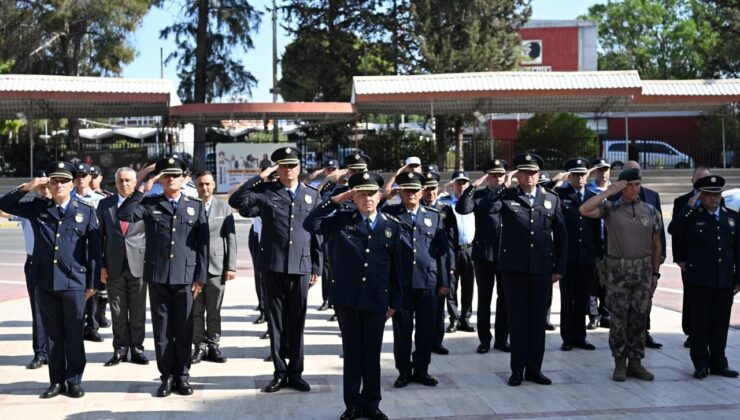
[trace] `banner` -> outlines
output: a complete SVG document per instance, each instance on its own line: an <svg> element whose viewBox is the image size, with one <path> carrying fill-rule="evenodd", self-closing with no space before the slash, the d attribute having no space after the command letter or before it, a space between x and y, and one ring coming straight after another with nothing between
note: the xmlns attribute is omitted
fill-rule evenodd
<svg viewBox="0 0 740 420"><path fill-rule="evenodd" d="M247 178L255 175L261 172L261 168L273 165L269 158L273 151L281 147L291 147L296 148L296 143L218 143L215 150L216 156L216 171L217 193L228 193L233 186L237 185Z"/></svg>

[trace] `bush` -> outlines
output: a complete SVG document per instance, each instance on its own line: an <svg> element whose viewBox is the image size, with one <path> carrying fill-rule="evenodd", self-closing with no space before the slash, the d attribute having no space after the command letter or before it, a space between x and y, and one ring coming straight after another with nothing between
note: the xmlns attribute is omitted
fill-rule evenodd
<svg viewBox="0 0 740 420"><path fill-rule="evenodd" d="M530 151L540 154L546 162L545 169L555 170L563 168L563 164L566 160L576 157L584 157L590 160L598 154L598 146L595 132L588 128L586 121L576 115L568 113L538 113L528 120L518 131L516 141L516 148L518 153Z"/></svg>

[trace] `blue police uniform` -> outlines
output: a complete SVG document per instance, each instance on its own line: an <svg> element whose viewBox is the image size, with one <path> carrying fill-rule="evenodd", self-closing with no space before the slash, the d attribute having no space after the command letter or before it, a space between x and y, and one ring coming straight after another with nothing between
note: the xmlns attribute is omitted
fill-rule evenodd
<svg viewBox="0 0 740 420"><path fill-rule="evenodd" d="M507 304L499 270L497 265L501 225L501 218L500 213L492 211L490 204L495 201L496 197L504 191L505 187L501 185L495 188L487 187L477 190L472 186L468 187L462 194L456 205L456 211L461 214L468 214L473 213L475 217L475 233L472 250L472 258L475 269L475 277L478 290L478 303L477 310L479 346L477 350L480 354L490 350L491 339L494 338L494 348L504 351L508 350L509 325ZM488 162L481 168L488 174L501 175L505 174L508 164L504 159L496 159ZM490 330L491 306L494 287L497 295L495 310L496 314L493 337ZM484 197L489 200L483 201Z"/></svg>
<svg viewBox="0 0 740 420"><path fill-rule="evenodd" d="M493 212L500 213L502 224L498 264L503 280L509 310L511 347L511 365L512 375L509 385L520 385L525 367L527 376L536 382L549 383L549 379L541 377L541 368L544 355L546 317L550 292L552 274L565 274L567 255L567 233L558 195L537 185L532 192L535 197L528 197L520 187L510 188L499 194L493 194L490 200ZM538 171L542 164L542 158L534 154L518 155L514 162L518 170Z"/></svg>
<svg viewBox="0 0 740 420"><path fill-rule="evenodd" d="M157 362L163 384L174 379L183 394L183 385L188 386L193 326L193 299L191 287L194 282L205 284L208 270L209 231L203 203L197 199L190 198L181 193L174 203L164 195L148 196L136 190L132 195L127 198L116 211L116 215L120 220L134 223L143 220L146 234L146 245L143 278L148 284ZM166 173L182 173L185 163L175 158L159 160L155 171Z"/></svg>
<svg viewBox="0 0 740 420"><path fill-rule="evenodd" d="M270 330L271 352L274 368L274 380L278 380L268 392L276 391L291 379L298 379L302 376L304 351L303 337L308 289L311 275L321 275L321 238L308 232L301 226L309 213L320 201L317 189L298 183L295 191L288 190L282 182L265 182L259 176L255 176L242 185L229 199L229 205L243 212L258 211L263 225L257 260L263 271L264 278L263 283L267 304L268 320ZM298 150L282 147L274 152L271 159L279 164L297 164L299 160Z"/></svg>
<svg viewBox="0 0 740 420"><path fill-rule="evenodd" d="M0 198L0 209L8 213L29 219L34 231L34 246L30 275L35 279L38 288L37 300L41 313L41 320L48 335L49 345L49 375L51 384L80 385L86 361L83 337L85 300L85 289L100 289L101 242L95 211L93 207L77 199L71 199L62 210L54 201L38 198L25 202L19 202L27 193L16 188ZM59 177L62 171L70 180L75 172L71 164L64 162L53 162L46 171L49 177Z"/></svg>
<svg viewBox="0 0 740 420"><path fill-rule="evenodd" d="M725 350L733 300L733 291L740 283L740 214L721 206L714 213L701 205L693 208L686 205L675 217L673 249L676 262L685 263L683 278L691 309L691 346L690 355L695 368L695 377L700 378L706 375L707 371L724 376L736 377L738 372L729 370ZM724 178L717 176L708 176L698 180L695 184L695 189L718 193L724 185Z"/></svg>

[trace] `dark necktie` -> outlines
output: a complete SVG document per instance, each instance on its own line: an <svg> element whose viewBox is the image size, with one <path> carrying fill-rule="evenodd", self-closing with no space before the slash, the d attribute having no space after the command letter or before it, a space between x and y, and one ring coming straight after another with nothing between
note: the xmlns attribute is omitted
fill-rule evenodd
<svg viewBox="0 0 740 420"><path fill-rule="evenodd" d="M60 220L63 219L64 215L64 210L62 206L57 206L59 217Z"/></svg>
<svg viewBox="0 0 740 420"><path fill-rule="evenodd" d="M178 202L176 200L172 200L170 201L174 211L176 212L178 208Z"/></svg>
<svg viewBox="0 0 740 420"><path fill-rule="evenodd" d="M714 216L718 223L720 220L720 216L717 212L715 215L714 213Z"/></svg>
<svg viewBox="0 0 740 420"><path fill-rule="evenodd" d="M368 216L365 220L368 232L372 232L372 225L371 221Z"/></svg>
<svg viewBox="0 0 740 420"><path fill-rule="evenodd" d="M289 189L287 190L290 197L291 201L294 201L294 192L291 190Z"/></svg>

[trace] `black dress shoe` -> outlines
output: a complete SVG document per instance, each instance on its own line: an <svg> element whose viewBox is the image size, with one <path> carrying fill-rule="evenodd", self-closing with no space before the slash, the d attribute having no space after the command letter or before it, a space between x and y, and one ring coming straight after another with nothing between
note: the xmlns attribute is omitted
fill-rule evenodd
<svg viewBox="0 0 740 420"><path fill-rule="evenodd" d="M328 320L330 322L335 322L337 321L337 317L336 313L332 315Z"/></svg>
<svg viewBox="0 0 740 420"><path fill-rule="evenodd" d="M40 398L46 399L55 397L62 393L66 392L66 388L65 384L61 383L52 383L45 392L41 394Z"/></svg>
<svg viewBox="0 0 740 420"><path fill-rule="evenodd" d="M287 386L287 380L283 378L275 377L266 387L262 389L262 392L269 393L277 392L278 391L284 387Z"/></svg>
<svg viewBox="0 0 740 420"><path fill-rule="evenodd" d="M117 365L122 362L126 362L127 361L127 357L126 353L114 353L114 355L103 365L108 367Z"/></svg>
<svg viewBox="0 0 740 420"><path fill-rule="evenodd" d="M739 374L738 375L738 371L732 370L727 367L723 367L723 368L714 369L710 369L710 373L714 375L717 375L729 378L737 378Z"/></svg>
<svg viewBox="0 0 740 420"><path fill-rule="evenodd" d="M324 301L321 306L316 310L321 311L325 311L329 309L329 305L328 301Z"/></svg>
<svg viewBox="0 0 740 420"><path fill-rule="evenodd" d="M265 362L272 362L273 359L272 358L271 354L270 354L262 360Z"/></svg>
<svg viewBox="0 0 740 420"><path fill-rule="evenodd" d="M490 348L491 347L487 344L481 344L483 343L479 344L476 350L476 353L480 354L484 354L489 352Z"/></svg>
<svg viewBox="0 0 740 420"><path fill-rule="evenodd" d="M100 327L105 328L110 328L112 325L111 321L106 318L107 319L104 319L99 323Z"/></svg>
<svg viewBox="0 0 740 420"><path fill-rule="evenodd" d="M499 350L503 352L510 353L511 351L511 349L509 343L505 343L507 342L503 343L494 343L494 344L493 348Z"/></svg>
<svg viewBox="0 0 740 420"><path fill-rule="evenodd" d="M301 392L309 392L311 389L310 385L302 378L302 377L298 376L297 377L293 377L288 379L288 385Z"/></svg>
<svg viewBox="0 0 740 420"><path fill-rule="evenodd" d="M369 413L365 413L366 417L372 420L388 420L388 418L381 410L377 409Z"/></svg>
<svg viewBox="0 0 740 420"><path fill-rule="evenodd" d="M91 330L86 330L84 334L84 340L95 342L103 342L103 338L101 336L97 331Z"/></svg>
<svg viewBox="0 0 740 420"><path fill-rule="evenodd" d="M174 382L174 379L170 377L171 378L165 379L167 380L162 380L161 384L157 390L157 397L166 397L170 395L171 395L172 390Z"/></svg>
<svg viewBox="0 0 740 420"><path fill-rule="evenodd" d="M548 322L547 321L545 328L548 331L554 331L556 329L554 325Z"/></svg>
<svg viewBox="0 0 740 420"><path fill-rule="evenodd" d="M462 322L458 325L457 329L460 331L469 332L475 332L476 330L475 328L468 323L467 322L463 323Z"/></svg>
<svg viewBox="0 0 740 420"><path fill-rule="evenodd" d="M72 398L80 398L84 396L85 395L85 391L83 389L80 384L73 384L67 383L67 395Z"/></svg>
<svg viewBox="0 0 740 420"><path fill-rule="evenodd" d="M363 416L362 410L358 408L347 408L342 414L340 417L340 420L354 420Z"/></svg>
<svg viewBox="0 0 740 420"><path fill-rule="evenodd" d="M696 368L693 374L693 377L697 379L702 379L708 376L709 372L710 371L706 368L702 367L702 368Z"/></svg>
<svg viewBox="0 0 740 420"><path fill-rule="evenodd" d="M253 324L261 324L265 322L266 321L265 317L263 313L260 313L260 314L254 322L253 320Z"/></svg>
<svg viewBox="0 0 740 420"><path fill-rule="evenodd" d="M521 372L516 372L512 373L508 380L508 385L511 386L517 386L521 385L523 380L523 376Z"/></svg>
<svg viewBox="0 0 740 420"><path fill-rule="evenodd" d="M653 349L659 349L663 347L663 345L662 344L655 341L650 334L646 334L645 345L647 347Z"/></svg>
<svg viewBox="0 0 740 420"><path fill-rule="evenodd" d="M270 334L269 331L267 331L259 338L262 339L268 339L270 338Z"/></svg>
<svg viewBox="0 0 740 420"><path fill-rule="evenodd" d="M533 373L527 372L525 375L524 379L528 381L536 383L542 385L551 385L552 381L541 373L542 372L537 372Z"/></svg>
<svg viewBox="0 0 740 420"><path fill-rule="evenodd" d="M201 362L207 355L206 349L197 346L193 353L191 359L191 364L197 364Z"/></svg>
<svg viewBox="0 0 740 420"><path fill-rule="evenodd" d="M437 386L438 382L439 381L427 373L424 374L416 374L413 376L413 380L418 383L427 386Z"/></svg>
<svg viewBox="0 0 740 420"><path fill-rule="evenodd" d="M402 388L407 386L411 379L410 375L406 374L400 374L396 380L394 382L394 387L397 388Z"/></svg>
<svg viewBox="0 0 740 420"><path fill-rule="evenodd" d="M691 346L691 336L687 337L683 345L686 348L690 348Z"/></svg>
<svg viewBox="0 0 740 420"><path fill-rule="evenodd" d="M447 355L449 354L449 350L443 346L441 345L439 346L433 346L432 351L434 353L440 355Z"/></svg>
<svg viewBox="0 0 740 420"><path fill-rule="evenodd" d="M181 395L185 396L192 395L193 393L193 389L189 383L190 382L186 379L176 379L175 382L175 388L177 392Z"/></svg>
<svg viewBox="0 0 740 420"><path fill-rule="evenodd" d="M595 346L589 342L585 340L584 341L575 343L574 342L573 347L578 348L585 350L595 350Z"/></svg>
<svg viewBox="0 0 740 420"><path fill-rule="evenodd" d="M227 362L227 358L221 353L219 348L215 347L210 347L208 353L208 357L207 359L213 362L218 363L225 363Z"/></svg>
<svg viewBox="0 0 740 420"><path fill-rule="evenodd" d="M142 365L148 365L149 361L147 357L142 353L132 353L131 355L131 359L130 361L135 364Z"/></svg>
<svg viewBox="0 0 740 420"><path fill-rule="evenodd" d="M447 327L446 332L449 333L453 333L457 331L458 327L458 326L457 322L451 322L449 326Z"/></svg>
<svg viewBox="0 0 740 420"><path fill-rule="evenodd" d="M597 318L595 317L590 317L590 320L586 327L587 330L593 330L599 327L599 322Z"/></svg>
<svg viewBox="0 0 740 420"><path fill-rule="evenodd" d="M562 343L561 348L562 351L569 351L573 350L573 346L567 343Z"/></svg>
<svg viewBox="0 0 740 420"><path fill-rule="evenodd" d="M37 356L33 358L31 362L25 367L28 369L37 369L41 367L45 364L47 364L47 359L43 358L41 358Z"/></svg>

